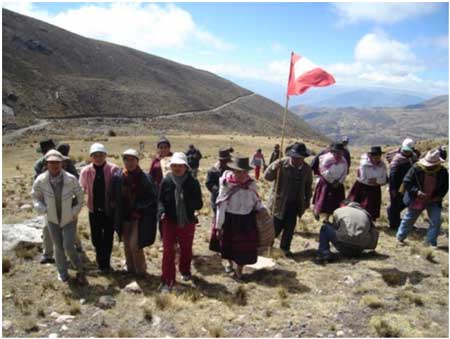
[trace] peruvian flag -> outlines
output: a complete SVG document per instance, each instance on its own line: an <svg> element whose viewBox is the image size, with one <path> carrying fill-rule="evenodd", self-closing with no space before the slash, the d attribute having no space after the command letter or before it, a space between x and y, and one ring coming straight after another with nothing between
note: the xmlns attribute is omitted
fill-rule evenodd
<svg viewBox="0 0 450 339"><path fill-rule="evenodd" d="M292 52L291 57L290 69L287 93L288 96L302 94L311 87L323 87L331 85L335 83L335 80L333 76L306 58Z"/></svg>

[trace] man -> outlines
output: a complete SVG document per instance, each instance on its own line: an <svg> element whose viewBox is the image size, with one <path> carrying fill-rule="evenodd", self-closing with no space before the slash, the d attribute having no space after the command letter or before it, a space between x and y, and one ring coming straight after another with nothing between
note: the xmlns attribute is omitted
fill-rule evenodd
<svg viewBox="0 0 450 339"><path fill-rule="evenodd" d="M193 144L190 144L188 149L185 154L186 154L188 163L191 168L191 172L194 178L197 178L200 160L201 160L202 156L201 152L198 149L197 150Z"/></svg>
<svg viewBox="0 0 450 339"><path fill-rule="evenodd" d="M117 173L119 169L115 164L106 161L107 151L103 144L95 143L90 146L90 152L91 164L83 168L80 174L80 183L84 191L88 195L87 206L89 210L89 219L91 236L91 240L96 252L96 260L98 268L102 273L107 273L111 270L110 261L113 244L113 237L114 231L112 217L109 204L110 196L110 186L113 175Z"/></svg>
<svg viewBox="0 0 450 339"><path fill-rule="evenodd" d="M349 141L349 137L347 136L343 136L342 141L343 147L344 145L343 155L347 162L348 167L347 171L347 175L348 174L350 170L351 160L351 156L348 147Z"/></svg>
<svg viewBox="0 0 450 339"><path fill-rule="evenodd" d="M219 179L226 170L230 170L227 164L231 162L231 156L229 150L221 149L218 154L218 160L215 165L208 170L207 174L207 178L205 184L207 188L211 194L210 202L215 216L216 210L216 200L219 193Z"/></svg>
<svg viewBox="0 0 450 339"><path fill-rule="evenodd" d="M44 139L40 141L40 145L37 151L42 153L42 157L37 160L34 165L34 181L42 173L46 171L45 154L50 150L55 149L55 142L51 139ZM53 256L53 243L52 243L48 228L47 222L45 219L44 224L42 237L43 239L43 253L40 259L40 264L55 263Z"/></svg>
<svg viewBox="0 0 450 339"><path fill-rule="evenodd" d="M79 175L74 165L74 162L70 159L69 155L70 149L70 145L66 143L62 143L57 146L56 150L60 152L65 158L65 159L62 164L64 170L75 176L78 180L79 176Z"/></svg>
<svg viewBox="0 0 450 339"><path fill-rule="evenodd" d="M270 203L274 218L275 238L283 231L280 247L288 258L293 255L290 249L294 231L296 225L297 217L301 218L305 210L309 208L312 192L312 180L313 180L311 167L305 163L305 158L311 154L303 143L295 143L286 154L287 156L277 160L270 165L266 170L264 175L266 180L274 182L272 190ZM278 176L278 185L275 183Z"/></svg>
<svg viewBox="0 0 450 339"><path fill-rule="evenodd" d="M439 150L431 150L420 160L409 169L403 180L403 184L406 191L404 199L408 206L408 209L402 220L397 233L397 239L400 245L404 245L404 241L411 230L415 222L423 210L427 210L428 216L430 220L430 224L425 242L426 245L437 246L437 238L439 234L441 223L442 201L448 191L448 170L441 164L445 161L440 158L440 154Z"/></svg>
<svg viewBox="0 0 450 339"><path fill-rule="evenodd" d="M77 279L81 282L85 282L82 265L78 253L75 249L76 227L75 220L81 209L84 197L81 187L75 177L62 169L62 162L64 158L61 153L55 150L50 150L45 156L45 160L47 164L47 171L39 175L36 179L33 185L31 194L34 206L39 214L45 214L47 218L49 231L54 247L59 280L66 282L69 278L66 252L70 259L77 272ZM74 196L76 199L76 205L72 204Z"/></svg>
<svg viewBox="0 0 450 339"><path fill-rule="evenodd" d="M379 234L374 225L370 214L357 203L349 200L344 200L339 208L333 212L333 224L325 223L321 228L319 238L319 243L317 263L325 263L332 258L332 254L330 250L330 241L339 252L348 257L357 256L365 249L376 249Z"/></svg>
<svg viewBox="0 0 450 339"><path fill-rule="evenodd" d="M276 160L280 158L280 145L278 144L276 144L272 153L269 161L269 165L275 161Z"/></svg>
<svg viewBox="0 0 450 339"><path fill-rule="evenodd" d="M392 154L387 154L386 157L390 163L389 184L390 204L387 209L387 213L389 222L389 228L396 229L399 227L401 219L400 217L401 213L405 208L406 206L403 201L403 190L402 185L404 177L411 167L418 159L414 147L414 141L408 138L403 141L402 145L398 151Z"/></svg>

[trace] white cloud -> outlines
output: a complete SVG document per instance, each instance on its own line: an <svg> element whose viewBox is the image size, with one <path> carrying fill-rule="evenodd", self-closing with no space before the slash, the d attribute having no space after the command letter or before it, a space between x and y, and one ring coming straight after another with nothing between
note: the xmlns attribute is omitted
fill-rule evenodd
<svg viewBox="0 0 450 339"><path fill-rule="evenodd" d="M14 11L40 19L75 33L88 37L123 45L145 51L151 51L156 48L181 48L193 43L197 43L221 51L229 50L233 48L231 44L223 41L204 29L200 29L193 19L190 13L173 4L131 3L108 3L87 4L75 9L70 9L56 14L52 14L37 10L31 3L7 3L2 6Z"/></svg>
<svg viewBox="0 0 450 339"><path fill-rule="evenodd" d="M352 24L360 22L369 21L381 24L391 24L421 16L430 14L440 9L441 5L437 3L334 3L333 8L337 15L339 24Z"/></svg>
<svg viewBox="0 0 450 339"><path fill-rule="evenodd" d="M413 44L418 47L430 48L436 48L442 50L448 50L449 46L449 39L448 35L443 35L439 36L421 36L416 39Z"/></svg>

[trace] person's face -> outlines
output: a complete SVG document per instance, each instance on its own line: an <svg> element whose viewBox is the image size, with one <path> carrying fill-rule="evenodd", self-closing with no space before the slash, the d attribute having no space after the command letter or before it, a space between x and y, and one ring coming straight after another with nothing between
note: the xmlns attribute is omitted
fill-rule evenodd
<svg viewBox="0 0 450 339"><path fill-rule="evenodd" d="M186 165L182 164L173 164L171 165L170 165L173 175L178 176L182 176L186 173L187 169Z"/></svg>
<svg viewBox="0 0 450 339"><path fill-rule="evenodd" d="M167 143L163 143L158 146L158 150L159 154L161 157L165 157L169 155L170 153L170 147Z"/></svg>
<svg viewBox="0 0 450 339"><path fill-rule="evenodd" d="M91 154L91 159L93 163L97 166L100 166L104 164L106 160L106 153L100 152L95 152Z"/></svg>
<svg viewBox="0 0 450 339"><path fill-rule="evenodd" d="M376 155L373 154L369 155L369 157L370 158L372 163L375 164L379 164L381 160L381 155Z"/></svg>
<svg viewBox="0 0 450 339"><path fill-rule="evenodd" d="M248 171L237 170L233 170L235 177L238 182L244 182L247 176Z"/></svg>
<svg viewBox="0 0 450 339"><path fill-rule="evenodd" d="M124 164L125 168L129 171L132 171L136 169L139 163L139 161L136 157L126 155L123 159Z"/></svg>
<svg viewBox="0 0 450 339"><path fill-rule="evenodd" d="M62 162L60 161L48 161L47 164L47 169L52 176L57 176L60 172L62 168Z"/></svg>
<svg viewBox="0 0 450 339"><path fill-rule="evenodd" d="M304 158L302 157L291 157L291 161L293 166L296 167L302 166L304 163Z"/></svg>

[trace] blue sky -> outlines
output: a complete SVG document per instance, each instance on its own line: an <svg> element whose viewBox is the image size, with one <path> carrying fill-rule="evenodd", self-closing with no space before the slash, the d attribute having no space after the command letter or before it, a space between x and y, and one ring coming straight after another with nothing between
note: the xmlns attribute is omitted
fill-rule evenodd
<svg viewBox="0 0 450 339"><path fill-rule="evenodd" d="M426 93L432 95L448 93L448 3L442 3L137 3L4 3L3 7L43 20L85 36L125 45L182 63L208 70L239 83L264 83L279 86L281 93L286 85L290 52L294 51L308 58L334 75L339 85L358 87L371 86L388 87Z"/></svg>

